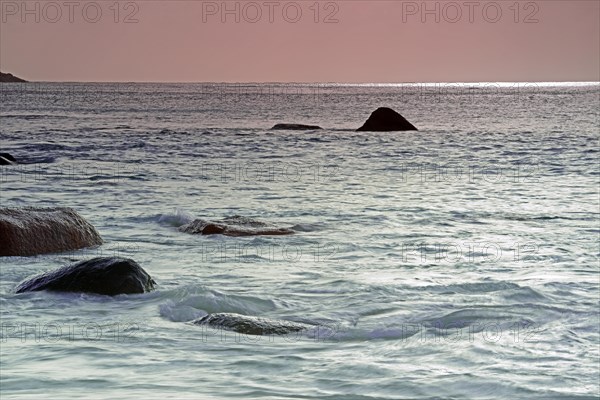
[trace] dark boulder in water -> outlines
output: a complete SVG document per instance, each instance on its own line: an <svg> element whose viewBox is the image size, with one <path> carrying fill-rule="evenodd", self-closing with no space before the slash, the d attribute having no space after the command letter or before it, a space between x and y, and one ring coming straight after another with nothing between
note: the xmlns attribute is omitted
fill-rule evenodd
<svg viewBox="0 0 600 400"><path fill-rule="evenodd" d="M105 295L133 294L149 292L154 289L155 282L146 271L133 260L125 258L113 257L99 257L73 264L32 278L19 284L16 290L17 293L46 290L51 291L67 292L90 293Z"/></svg>
<svg viewBox="0 0 600 400"><path fill-rule="evenodd" d="M7 153L0 153L0 157L2 157L8 160L16 163L17 161L11 154Z"/></svg>
<svg viewBox="0 0 600 400"><path fill-rule="evenodd" d="M102 244L102 239L94 227L81 216L71 208L46 208L25 207L21 208L0 208L0 256L28 256L72 250L95 246Z"/></svg>
<svg viewBox="0 0 600 400"><path fill-rule="evenodd" d="M17 163L16 159L10 154L8 153L0 153L0 165L12 165Z"/></svg>
<svg viewBox="0 0 600 400"><path fill-rule="evenodd" d="M287 228L280 228L267 224L263 222L240 216L232 216L219 221L209 221L198 219L180 227L179 230L186 233L207 235L220 234L227 236L247 236L270 235L286 235L296 233L292 230Z"/></svg>
<svg viewBox="0 0 600 400"><path fill-rule="evenodd" d="M402 131L419 130L409 122L401 115L390 108L382 107L374 111L367 120L364 125L357 129L357 131Z"/></svg>
<svg viewBox="0 0 600 400"><path fill-rule="evenodd" d="M323 129L320 126L312 125L295 124L289 123L279 123L281 124L277 124L270 129L273 130L319 130Z"/></svg>
<svg viewBox="0 0 600 400"><path fill-rule="evenodd" d="M275 320L264 318L248 316L232 313L216 313L207 315L192 322L193 324L209 326L215 328L221 328L243 334L256 335L285 335L290 333L306 331L314 327L300 323L282 320Z"/></svg>

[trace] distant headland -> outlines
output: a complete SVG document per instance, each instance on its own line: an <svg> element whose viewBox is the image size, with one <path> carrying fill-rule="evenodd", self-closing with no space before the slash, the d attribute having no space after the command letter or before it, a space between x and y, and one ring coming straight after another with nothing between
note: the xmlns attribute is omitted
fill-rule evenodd
<svg viewBox="0 0 600 400"><path fill-rule="evenodd" d="M19 78L9 73L4 73L0 72L0 82L4 83L19 82L27 82L26 80Z"/></svg>

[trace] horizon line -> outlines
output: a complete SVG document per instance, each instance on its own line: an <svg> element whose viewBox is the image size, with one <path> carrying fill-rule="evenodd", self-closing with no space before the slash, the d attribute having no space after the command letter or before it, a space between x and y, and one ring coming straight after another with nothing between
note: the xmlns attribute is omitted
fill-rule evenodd
<svg viewBox="0 0 600 400"><path fill-rule="evenodd" d="M119 83L128 84L226 84L230 85L237 84L251 84L255 85L270 84L320 85L357 86L365 85L380 86L408 85L423 84L427 85L446 84L462 84L466 85L473 84L501 84L505 85L512 84L525 84L564 85L571 84L584 85L600 85L600 81L587 80L579 81L562 80L560 81L426 81L386 82L338 82L330 81L324 82L310 81L129 81L125 80L121 81L70 81L36 80L28 80L25 78L21 78L27 81L19 83L72 83L95 84L115 84Z"/></svg>

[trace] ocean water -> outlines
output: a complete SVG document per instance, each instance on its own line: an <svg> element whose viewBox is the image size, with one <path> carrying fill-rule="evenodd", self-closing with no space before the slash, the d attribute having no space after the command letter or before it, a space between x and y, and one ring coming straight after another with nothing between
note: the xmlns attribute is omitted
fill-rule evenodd
<svg viewBox="0 0 600 400"><path fill-rule="evenodd" d="M98 399L299 398L388 399L411 398L597 398L599 391L599 137L599 84L306 85L280 84L46 84L1 84L0 89L0 149L22 160L19 166L0 167L0 201L2 206L70 206L96 226L106 243L102 247L42 256L0 258L0 389L2 398L91 398ZM14 294L15 285L32 275L95 256L129 256L141 264L159 284L155 293L111 297L40 292ZM288 336L251 336L191 325L189 321L212 312L229 312L314 324L316 331ZM179 232L177 227L194 218L218 219L236 214L295 229L295 235L272 237L193 236ZM419 128L418 132L370 133L353 131L379 106L393 107ZM322 125L321 131L270 131L280 121Z"/></svg>

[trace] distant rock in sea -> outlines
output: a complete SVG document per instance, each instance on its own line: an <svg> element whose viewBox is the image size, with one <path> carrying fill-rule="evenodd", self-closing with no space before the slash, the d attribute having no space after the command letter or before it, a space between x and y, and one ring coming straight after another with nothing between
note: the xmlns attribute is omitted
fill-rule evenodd
<svg viewBox="0 0 600 400"><path fill-rule="evenodd" d="M364 125L357 129L357 131L408 131L413 130L417 131L418 129L404 118L404 117L390 108L382 107L374 111L367 120Z"/></svg>
<svg viewBox="0 0 600 400"><path fill-rule="evenodd" d="M22 208L0 208L0 256L29 256L66 251L101 245L103 241L94 227L81 216L71 208L48 208L24 207Z"/></svg>
<svg viewBox="0 0 600 400"><path fill-rule="evenodd" d="M282 124L277 124L270 129L273 130L319 130L323 129L320 126L312 125L295 124L287 123L280 123Z"/></svg>
<svg viewBox="0 0 600 400"><path fill-rule="evenodd" d="M207 235L220 234L227 236L247 236L270 235L286 235L296 233L292 230L287 228L278 228L263 222L240 216L226 217L222 220L213 222L200 219L197 219L180 227L179 230L186 233Z"/></svg>
<svg viewBox="0 0 600 400"><path fill-rule="evenodd" d="M215 328L220 328L244 334L255 335L285 335L290 333L306 331L314 327L310 325L294 322L282 320L277 320L255 317L232 313L217 313L207 315L192 322L193 324L209 326Z"/></svg>
<svg viewBox="0 0 600 400"><path fill-rule="evenodd" d="M147 272L132 259L113 257L99 257L66 266L53 271L36 276L19 284L16 290L17 293L46 290L51 291L85 293L92 293L104 295L134 294L152 291L156 283Z"/></svg>
<svg viewBox="0 0 600 400"><path fill-rule="evenodd" d="M9 83L24 82L28 82L25 80L17 77L9 73L4 73L0 72L0 83Z"/></svg>
<svg viewBox="0 0 600 400"><path fill-rule="evenodd" d="M11 154L7 153L0 153L0 165L12 165L17 163L17 161Z"/></svg>

